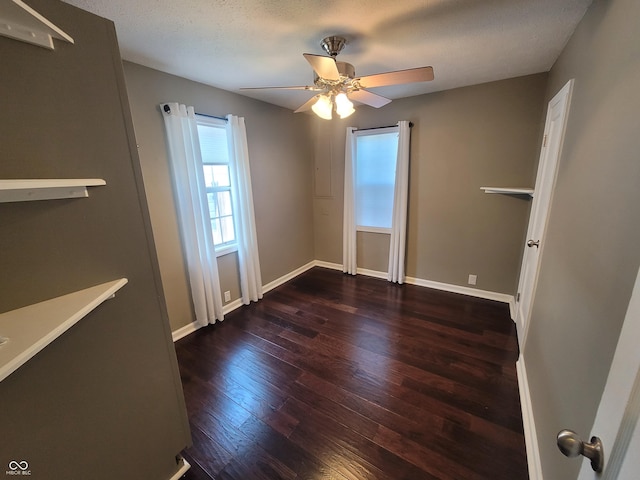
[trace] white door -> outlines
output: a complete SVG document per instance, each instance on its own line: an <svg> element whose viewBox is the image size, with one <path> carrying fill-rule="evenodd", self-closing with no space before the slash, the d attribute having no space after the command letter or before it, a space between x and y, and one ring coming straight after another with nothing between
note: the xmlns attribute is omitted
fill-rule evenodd
<svg viewBox="0 0 640 480"><path fill-rule="evenodd" d="M542 145L537 174L535 187L521 269L516 302L516 311L515 320L520 347L524 347L532 303L538 275L539 262L544 244L544 237L552 195L555 183L558 162L563 142L566 122L573 84L573 78L549 102Z"/></svg>
<svg viewBox="0 0 640 480"><path fill-rule="evenodd" d="M640 476L640 429L638 423L640 412L640 349L637 344L640 337L640 270L635 285L604 390L592 431L583 441L589 441L592 436L597 436L602 442L604 457L604 468L602 474L597 474L591 467L591 462L585 459L580 471L578 480L637 480ZM567 459L568 462L576 459ZM586 437L586 433L580 432Z"/></svg>

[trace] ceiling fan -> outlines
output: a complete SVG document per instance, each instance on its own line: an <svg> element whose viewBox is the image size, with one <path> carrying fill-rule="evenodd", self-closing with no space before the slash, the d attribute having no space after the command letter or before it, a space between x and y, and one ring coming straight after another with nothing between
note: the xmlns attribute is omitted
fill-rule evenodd
<svg viewBox="0 0 640 480"><path fill-rule="evenodd" d="M314 70L314 84L310 86L296 86L244 88L241 90L279 89L306 90L320 92L297 109L296 113L312 109L320 118L331 119L334 107L340 118L346 118L355 111L351 100L377 108L381 107L391 102L388 98L373 93L367 90L371 88L419 82L430 81L434 78L433 69L429 66L356 77L353 65L345 62L337 61L336 57L342 50L347 43L345 38L340 36L330 36L322 39L321 46L330 57L306 53L302 54Z"/></svg>

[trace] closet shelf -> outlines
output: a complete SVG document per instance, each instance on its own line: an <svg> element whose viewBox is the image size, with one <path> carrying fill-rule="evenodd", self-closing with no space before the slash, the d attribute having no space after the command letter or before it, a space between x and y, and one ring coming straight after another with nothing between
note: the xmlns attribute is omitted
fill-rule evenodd
<svg viewBox="0 0 640 480"><path fill-rule="evenodd" d="M114 296L116 292L129 281L125 278L102 284L4 313L0 314L0 382L7 377L106 300Z"/></svg>
<svg viewBox="0 0 640 480"><path fill-rule="evenodd" d="M13 180L0 180L0 203L71 198L77 198L88 197L87 187L92 186L99 186L106 185L105 180L101 179L17 179Z"/></svg>
<svg viewBox="0 0 640 480"><path fill-rule="evenodd" d="M0 3L0 35L22 41L52 50L54 49L54 38L74 44L73 38L30 7L20 0L6 0Z"/></svg>
<svg viewBox="0 0 640 480"><path fill-rule="evenodd" d="M512 187L481 187L479 188L488 194L496 194L519 195L528 195L532 197L534 196L534 189L530 188Z"/></svg>

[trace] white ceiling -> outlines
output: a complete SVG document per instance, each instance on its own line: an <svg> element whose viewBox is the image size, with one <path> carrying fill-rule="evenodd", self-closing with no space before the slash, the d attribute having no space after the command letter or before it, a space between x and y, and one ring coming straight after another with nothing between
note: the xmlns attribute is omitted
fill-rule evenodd
<svg viewBox="0 0 640 480"><path fill-rule="evenodd" d="M337 59L354 64L357 76L431 65L435 75L435 81L401 86L376 88L373 92L394 99L546 71L550 69L591 2L585 0L248 0L64 0L68 3L115 21L122 56L126 60L288 108L295 109L311 97L313 92L288 90L239 92L239 87L313 85L313 73L301 53L324 54L319 42L326 36L338 34L347 37L348 43Z"/></svg>

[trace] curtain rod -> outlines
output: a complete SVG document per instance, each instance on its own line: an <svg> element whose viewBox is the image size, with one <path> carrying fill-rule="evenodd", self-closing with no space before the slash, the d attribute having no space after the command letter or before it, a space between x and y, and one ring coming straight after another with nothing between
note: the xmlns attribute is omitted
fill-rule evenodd
<svg viewBox="0 0 640 480"><path fill-rule="evenodd" d="M227 119L226 117L222 117L211 115L195 112L196 115L204 116L205 117L217 119L225 121L227 121Z"/></svg>
<svg viewBox="0 0 640 480"><path fill-rule="evenodd" d="M362 128L358 128L354 130L356 131L361 131L378 129L387 128L391 128L399 126L397 124L396 125L384 126L376 127ZM414 126L413 122L409 122L409 126L410 128Z"/></svg>

